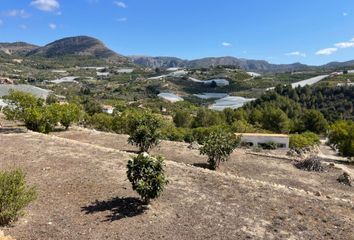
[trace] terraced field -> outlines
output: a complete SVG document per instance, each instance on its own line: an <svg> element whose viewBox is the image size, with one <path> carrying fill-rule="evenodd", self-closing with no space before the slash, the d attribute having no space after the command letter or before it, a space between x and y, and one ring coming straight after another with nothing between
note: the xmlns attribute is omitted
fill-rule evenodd
<svg viewBox="0 0 354 240"><path fill-rule="evenodd" d="M354 239L354 200L352 188L340 185L335 180L341 170L331 168L327 173L315 174L294 169L291 162L279 159L254 156L239 150L234 153L230 161L216 173L200 167L206 158L198 156L198 151L188 149L186 144L167 142L162 143L160 149L155 149L154 154L162 154L167 158L166 162L167 174L170 182L161 198L150 205L149 209L144 210L139 207L140 202L126 178L126 162L136 149L126 144L126 136L100 133L86 130L77 130L57 133L51 136L28 132L5 126L0 132L0 169L9 169L20 167L26 170L29 183L37 187L38 198L27 210L27 214L12 226L0 229L17 239L184 239Z"/></svg>

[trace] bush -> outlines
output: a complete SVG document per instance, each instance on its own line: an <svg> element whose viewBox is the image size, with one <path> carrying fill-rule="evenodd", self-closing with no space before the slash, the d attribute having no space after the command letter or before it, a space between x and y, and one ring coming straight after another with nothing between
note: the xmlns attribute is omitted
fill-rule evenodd
<svg viewBox="0 0 354 240"><path fill-rule="evenodd" d="M113 117L107 114L103 113L97 113L92 116L93 117L87 116L87 121L90 126L99 131L104 131L108 132L112 130L112 123Z"/></svg>
<svg viewBox="0 0 354 240"><path fill-rule="evenodd" d="M25 126L30 130L42 133L48 133L53 130L54 126L58 123L60 119L59 112L58 112L52 107L44 106L42 107L38 107L26 108L24 114L24 118Z"/></svg>
<svg viewBox="0 0 354 240"><path fill-rule="evenodd" d="M212 132L205 141L203 146L200 149L200 154L208 156L208 161L210 168L214 170L219 167L220 163L228 160L229 156L238 145L240 141L240 138L235 136L235 135L227 132L223 130L218 130Z"/></svg>
<svg viewBox="0 0 354 240"><path fill-rule="evenodd" d="M132 116L132 117L129 121L129 134L130 136L128 140L129 143L138 147L139 147L140 152L149 152L150 149L158 144L161 137L160 129L163 125L163 121L159 116L154 114L150 112L145 112L140 114Z"/></svg>
<svg viewBox="0 0 354 240"><path fill-rule="evenodd" d="M342 155L348 157L353 157L354 155L354 122L352 121L338 121L331 126L329 136L328 136L330 144L337 148Z"/></svg>
<svg viewBox="0 0 354 240"><path fill-rule="evenodd" d="M25 180L25 174L20 170L16 170L12 171L1 171L0 174L0 225L6 225L16 220L23 214L22 209L25 207L36 198L36 193L34 187L28 187Z"/></svg>
<svg viewBox="0 0 354 240"><path fill-rule="evenodd" d="M165 186L168 182L165 175L163 159L162 157L155 158L150 156L146 153L142 153L130 160L127 165L127 176L129 180L132 184L133 190L137 191L137 192L145 203L148 204L151 199L155 199L159 197L163 191Z"/></svg>
<svg viewBox="0 0 354 240"><path fill-rule="evenodd" d="M320 140L318 136L314 133L310 132L306 132L301 134L296 134L290 135L290 148L296 150L302 150L308 148L313 147L320 144Z"/></svg>
<svg viewBox="0 0 354 240"><path fill-rule="evenodd" d="M174 124L175 122L176 127L181 128L179 127L186 128L190 127L190 126L192 122L192 118L189 112L187 111L181 110L177 110L173 118Z"/></svg>

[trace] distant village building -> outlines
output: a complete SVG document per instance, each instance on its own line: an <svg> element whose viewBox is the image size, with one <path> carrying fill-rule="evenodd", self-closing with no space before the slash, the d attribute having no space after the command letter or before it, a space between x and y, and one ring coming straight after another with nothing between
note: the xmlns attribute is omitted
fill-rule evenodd
<svg viewBox="0 0 354 240"><path fill-rule="evenodd" d="M135 70L132 68L122 68L115 71L115 72L119 74L128 74L133 72Z"/></svg>
<svg viewBox="0 0 354 240"><path fill-rule="evenodd" d="M102 78L106 78L109 77L110 73L108 72L96 72L97 76L98 77Z"/></svg>
<svg viewBox="0 0 354 240"><path fill-rule="evenodd" d="M289 147L289 136L284 134L274 134L254 133L237 133L236 135L241 137L241 142L248 145L248 146L255 147L261 147L263 144L274 143L276 144L278 148L288 149Z"/></svg>
<svg viewBox="0 0 354 240"><path fill-rule="evenodd" d="M13 80L12 80L8 78L0 77L0 84L13 84L14 83Z"/></svg>
<svg viewBox="0 0 354 240"><path fill-rule="evenodd" d="M113 114L114 110L114 107L110 105L103 105L103 112L109 114Z"/></svg>

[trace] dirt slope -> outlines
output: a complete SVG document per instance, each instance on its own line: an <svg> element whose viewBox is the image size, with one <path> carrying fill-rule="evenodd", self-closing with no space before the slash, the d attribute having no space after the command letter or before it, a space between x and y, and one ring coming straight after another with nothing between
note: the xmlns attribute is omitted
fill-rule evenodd
<svg viewBox="0 0 354 240"><path fill-rule="evenodd" d="M28 214L12 226L0 229L17 239L183 239L352 239L354 232L354 212L352 198L316 197L312 193L263 180L255 180L238 175L231 171L214 172L173 161L166 161L168 177L171 181L162 197L152 205L148 211L141 212L136 207L139 201L126 178L125 167L130 154L112 148L61 138L28 132L29 133L0 133L0 169L8 169L20 167L25 169L30 183L37 186L38 198L28 209ZM351 189L342 189L339 193L345 192L350 193Z"/></svg>

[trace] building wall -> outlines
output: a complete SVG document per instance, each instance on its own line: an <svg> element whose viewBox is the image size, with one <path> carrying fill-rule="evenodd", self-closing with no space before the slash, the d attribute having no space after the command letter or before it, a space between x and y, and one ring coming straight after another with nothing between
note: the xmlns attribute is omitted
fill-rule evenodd
<svg viewBox="0 0 354 240"><path fill-rule="evenodd" d="M242 135L241 140L242 142L251 143L252 143L252 146L258 146L259 144L272 142L283 145L282 149L283 148L289 148L289 138L287 137L271 136L252 136Z"/></svg>

